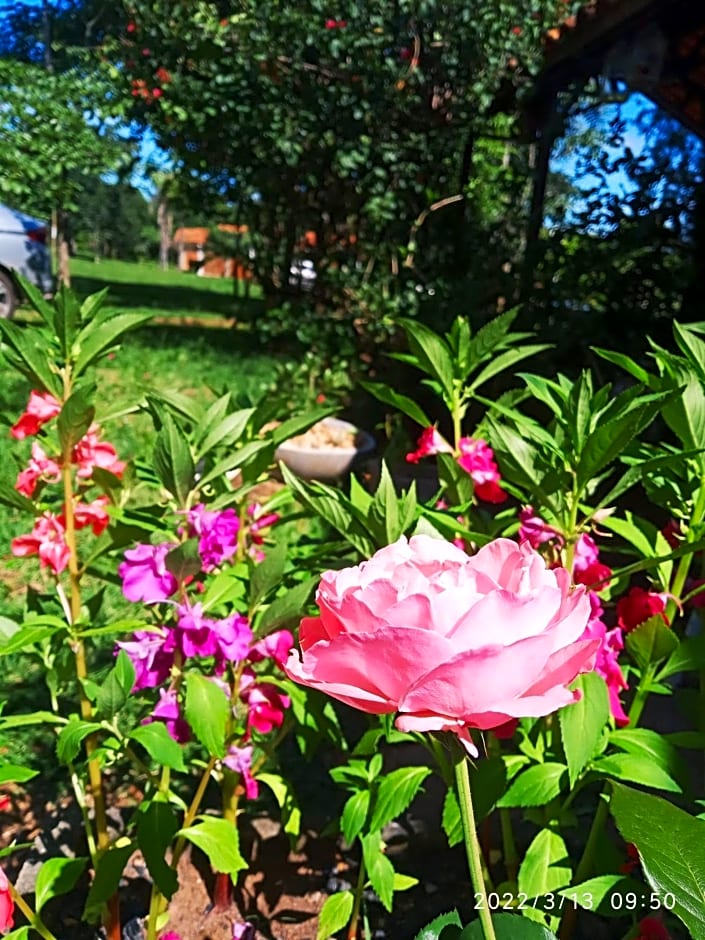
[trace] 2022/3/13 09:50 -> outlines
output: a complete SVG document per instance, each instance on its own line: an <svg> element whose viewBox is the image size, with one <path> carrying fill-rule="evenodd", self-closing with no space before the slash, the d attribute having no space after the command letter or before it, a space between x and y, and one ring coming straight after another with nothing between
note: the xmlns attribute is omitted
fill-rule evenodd
<svg viewBox="0 0 705 940"><path fill-rule="evenodd" d="M560 911L570 906L591 910L595 908L595 901L607 905L614 911L658 910L662 908L673 910L675 903L674 894L666 893L662 896L657 893L615 892L606 898L596 899L591 893L574 891L559 894L549 893L532 899L526 894L521 892L515 895L510 892L503 893L491 892L485 897L480 893L475 893L474 909L478 910L485 907L491 910L522 910L532 908L539 909L547 912Z"/></svg>

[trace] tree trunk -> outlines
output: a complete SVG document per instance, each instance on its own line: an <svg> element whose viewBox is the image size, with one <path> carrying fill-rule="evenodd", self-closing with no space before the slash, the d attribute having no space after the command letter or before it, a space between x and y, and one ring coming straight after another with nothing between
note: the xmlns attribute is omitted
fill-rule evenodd
<svg viewBox="0 0 705 940"><path fill-rule="evenodd" d="M57 281L69 288L71 284L70 265L70 251L68 221L67 213L60 209L57 213Z"/></svg>
<svg viewBox="0 0 705 940"><path fill-rule="evenodd" d="M157 211L157 219L159 230L160 241L159 250L159 265L161 270L167 270L169 266L169 250L171 245L171 241L173 221L173 215L169 208L168 196L160 193Z"/></svg>

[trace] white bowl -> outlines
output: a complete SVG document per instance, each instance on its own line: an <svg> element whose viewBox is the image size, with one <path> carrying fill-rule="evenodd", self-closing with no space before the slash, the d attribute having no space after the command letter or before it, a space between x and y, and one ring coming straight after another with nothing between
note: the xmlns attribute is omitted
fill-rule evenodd
<svg viewBox="0 0 705 940"><path fill-rule="evenodd" d="M375 444L373 437L369 433L357 429L355 425L343 420L332 417L323 418L321 423L333 429L354 433L356 438L356 444L352 447L306 447L292 440L280 444L275 451L275 459L283 463L298 476L306 480L330 481L338 479L347 473L356 457L373 452Z"/></svg>

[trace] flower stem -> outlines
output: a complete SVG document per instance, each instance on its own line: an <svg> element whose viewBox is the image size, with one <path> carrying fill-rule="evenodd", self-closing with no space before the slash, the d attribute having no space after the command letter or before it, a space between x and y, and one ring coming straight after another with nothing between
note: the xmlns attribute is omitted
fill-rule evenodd
<svg viewBox="0 0 705 940"><path fill-rule="evenodd" d="M483 864L477 832L468 768L467 757L458 744L454 769L464 835L467 858L472 883L476 898L479 902L479 916L485 940L496 940L495 934L487 899L487 892L483 874Z"/></svg>
<svg viewBox="0 0 705 940"><path fill-rule="evenodd" d="M361 853L357 884L354 893L354 901L347 933L347 940L356 940L358 932L358 927L362 898L366 881L366 870L364 861L364 857Z"/></svg>
<svg viewBox="0 0 705 940"><path fill-rule="evenodd" d="M22 896L17 891L13 884L8 881L8 889L11 896L18 908L25 917L32 928L46 940L56 940L55 936L44 924L38 915L29 906Z"/></svg>

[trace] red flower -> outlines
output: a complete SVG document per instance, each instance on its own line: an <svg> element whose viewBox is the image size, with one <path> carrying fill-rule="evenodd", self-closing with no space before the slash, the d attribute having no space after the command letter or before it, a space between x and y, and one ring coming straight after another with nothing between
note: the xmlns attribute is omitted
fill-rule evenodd
<svg viewBox="0 0 705 940"><path fill-rule="evenodd" d="M670 547L674 549L678 547L682 539L683 532L682 534L680 523L675 519L671 519L661 528L661 533L664 537Z"/></svg>
<svg viewBox="0 0 705 940"><path fill-rule="evenodd" d="M70 555L70 551L65 541L65 529L59 518L50 512L46 512L35 521L34 528L30 534L20 536L12 540L11 547L12 554L18 557L33 555L39 556L41 566L50 568L57 574L61 573L67 566Z"/></svg>
<svg viewBox="0 0 705 940"><path fill-rule="evenodd" d="M625 632L629 632L652 617L660 615L666 625L670 624L664 612L666 607L667 597L666 593L660 593L647 591L640 587L632 587L629 592L618 601L616 609L618 626Z"/></svg>
<svg viewBox="0 0 705 940"><path fill-rule="evenodd" d="M474 492L478 499L495 504L503 502L507 499L507 493L499 486L500 476L491 447L482 439L463 437L457 442L460 455L457 460L459 466L469 474L473 482Z"/></svg>
<svg viewBox="0 0 705 940"><path fill-rule="evenodd" d="M109 500L108 496L100 496L88 504L78 503L74 509L74 523L77 530L87 526L91 526L94 535L98 536L107 528L110 518L106 510ZM61 520L63 523L63 516Z"/></svg>
<svg viewBox="0 0 705 940"><path fill-rule="evenodd" d="M631 843L626 843L627 861L621 865L619 869L620 873L627 875L631 875L640 866L640 857L637 849L635 845Z"/></svg>
<svg viewBox="0 0 705 940"><path fill-rule="evenodd" d="M10 431L11 436L19 440L36 435L41 427L58 415L61 409L61 405L57 399L49 393L43 392L31 391L26 409L19 419Z"/></svg>
<svg viewBox="0 0 705 940"><path fill-rule="evenodd" d="M452 453L452 449L439 432L434 425L424 429L417 441L417 450L406 454L406 462L416 463L422 458L435 455L442 452Z"/></svg>
<svg viewBox="0 0 705 940"><path fill-rule="evenodd" d="M347 25L347 21L343 20L338 20L330 18L325 21L325 27L327 30L338 29L344 29Z"/></svg>
<svg viewBox="0 0 705 940"><path fill-rule="evenodd" d="M155 74L156 79L163 85L168 84L171 80L171 75L169 71L165 68L160 66L156 71Z"/></svg>
<svg viewBox="0 0 705 940"><path fill-rule="evenodd" d="M27 497L32 497L38 483L42 479L47 482L58 483L61 477L61 469L58 463L48 456L38 442L34 441L32 445L31 457L26 468L19 473L14 488Z"/></svg>
<svg viewBox="0 0 705 940"><path fill-rule="evenodd" d="M131 21L127 23L126 30L128 33L132 33L136 31L136 23L132 21Z"/></svg>
<svg viewBox="0 0 705 940"><path fill-rule="evenodd" d="M161 97L163 93L161 88L157 87L155 87L152 92L152 96L155 100L156 99Z"/></svg>
<svg viewBox="0 0 705 940"><path fill-rule="evenodd" d="M670 935L661 921L654 917L648 917L639 922L638 928L639 932L634 940L671 940Z"/></svg>

